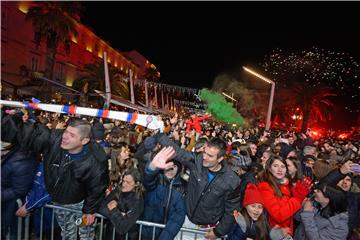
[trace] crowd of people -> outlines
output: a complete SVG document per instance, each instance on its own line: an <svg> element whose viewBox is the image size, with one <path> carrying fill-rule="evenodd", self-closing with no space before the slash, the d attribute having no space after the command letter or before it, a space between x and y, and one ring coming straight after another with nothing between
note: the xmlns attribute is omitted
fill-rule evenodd
<svg viewBox="0 0 360 240"><path fill-rule="evenodd" d="M309 132L303 133L275 130L268 131L257 127L246 129L218 122L211 115L199 116L192 114L162 116L164 129L152 130L116 120L67 115L28 109L10 109L2 106L1 125L2 156L1 161L1 238L17 239L17 221L31 213L34 235L39 236L42 230L45 237L49 237L51 228L59 229L55 237L67 239L96 239L96 212L106 217L104 235L105 239L111 239L115 228L115 239L175 239L195 239L195 233L179 231L182 227L204 231L203 236L197 235L197 239L269 239L273 240L290 239L328 239L351 240L360 239L360 141L329 138L314 139ZM143 226L140 232L136 220L165 224L163 229ZM51 203L59 208L40 210L46 203ZM52 210L57 218L53 227L51 220Z"/></svg>

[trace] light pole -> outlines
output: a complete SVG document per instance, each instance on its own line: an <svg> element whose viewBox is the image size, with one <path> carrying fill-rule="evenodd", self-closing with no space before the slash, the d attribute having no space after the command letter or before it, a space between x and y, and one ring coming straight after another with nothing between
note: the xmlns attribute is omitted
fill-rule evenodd
<svg viewBox="0 0 360 240"><path fill-rule="evenodd" d="M243 69L251 74L268 83L271 84L271 90L269 103L268 107L267 118L266 123L265 130L269 130L270 126L271 114L272 110L273 102L275 87L275 82L263 76L248 68L243 66Z"/></svg>
<svg viewBox="0 0 360 240"><path fill-rule="evenodd" d="M231 99L232 103L235 101L236 103L237 101L237 100L233 98L233 92L231 96L230 96L224 92L222 92L222 96L223 95L228 98Z"/></svg>

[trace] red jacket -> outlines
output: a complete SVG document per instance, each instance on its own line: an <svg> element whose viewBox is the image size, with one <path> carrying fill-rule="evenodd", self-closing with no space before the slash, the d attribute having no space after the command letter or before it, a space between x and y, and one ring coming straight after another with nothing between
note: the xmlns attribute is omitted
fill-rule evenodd
<svg viewBox="0 0 360 240"><path fill-rule="evenodd" d="M203 115L205 116L199 117L198 116L191 120L192 119L188 119L187 122L187 132L191 132L190 131L193 127L197 133L201 133L202 130L200 121L204 120L210 117L207 115Z"/></svg>
<svg viewBox="0 0 360 240"><path fill-rule="evenodd" d="M289 185L289 181L285 184L280 184L280 189L283 195L281 198L277 197L273 189L268 182L263 181L259 183L258 188L262 195L264 202L264 206L269 214L269 223L271 228L277 225L285 228L289 227L291 236L293 233L293 217L297 211L301 210L302 203L301 199L296 198L291 196L290 186Z"/></svg>

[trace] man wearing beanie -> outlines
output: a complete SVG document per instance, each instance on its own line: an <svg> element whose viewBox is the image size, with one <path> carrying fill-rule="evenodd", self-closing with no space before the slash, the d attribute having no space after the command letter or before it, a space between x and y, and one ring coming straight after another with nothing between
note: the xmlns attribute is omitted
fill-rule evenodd
<svg viewBox="0 0 360 240"><path fill-rule="evenodd" d="M93 124L92 128L92 132L93 136L96 141L103 149L108 156L110 153L110 147L111 147L109 143L104 139L105 135L105 129L104 125L96 120Z"/></svg>

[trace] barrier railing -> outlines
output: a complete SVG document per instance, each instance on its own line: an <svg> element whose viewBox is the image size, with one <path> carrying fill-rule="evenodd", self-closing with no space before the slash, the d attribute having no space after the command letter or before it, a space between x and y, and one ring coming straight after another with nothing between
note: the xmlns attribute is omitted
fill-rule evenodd
<svg viewBox="0 0 360 240"><path fill-rule="evenodd" d="M30 232L30 214L25 219L19 217L18 221L17 232L17 237L15 238L8 235L7 239L27 240L34 239ZM44 240L44 209L47 208L61 210L68 212L79 213L83 213L79 210L71 209L56 205L48 204L39 210L41 211L40 218L40 227L39 236L35 239ZM178 240L184 240L184 236L191 234L191 237L187 236L185 239L205 239L204 235L207 231L196 229L186 228L182 227L175 239ZM165 228L165 224L161 224L139 220L135 223L139 226L138 240L142 239L143 226L152 227L152 240L155 240L156 230L158 228ZM96 214L95 233L95 239L104 240L104 228L111 225L104 224L104 220L108 219L100 214ZM55 214L53 210L52 212L51 221L50 240L59 239L60 236L55 237ZM111 240L116 240L115 228L112 228ZM61 238L65 240L68 237L66 231L65 233ZM76 225L76 234L78 234L79 227ZM125 238L128 239L128 234L126 234ZM65 227L67 223L64 222Z"/></svg>

